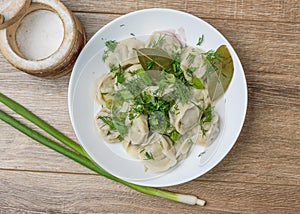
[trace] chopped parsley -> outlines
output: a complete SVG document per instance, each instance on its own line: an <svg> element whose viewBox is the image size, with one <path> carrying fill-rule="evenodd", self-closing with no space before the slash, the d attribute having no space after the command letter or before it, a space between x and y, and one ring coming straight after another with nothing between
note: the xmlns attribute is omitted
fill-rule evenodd
<svg viewBox="0 0 300 214"><path fill-rule="evenodd" d="M175 130L173 130L170 134L170 136L171 140L175 142L179 139L181 135Z"/></svg>
<svg viewBox="0 0 300 214"><path fill-rule="evenodd" d="M152 42L152 48L159 48L159 47L165 38L165 34L162 35L161 34L157 40Z"/></svg>
<svg viewBox="0 0 300 214"><path fill-rule="evenodd" d="M197 156L200 157L205 154L205 151L202 152Z"/></svg>
<svg viewBox="0 0 300 214"><path fill-rule="evenodd" d="M164 116L168 118L168 112L169 112L172 105L173 105L174 101L167 101L164 99L160 97L151 95L144 92L145 93L140 93L139 95L134 98L133 102L130 107L129 114L133 118L141 114L148 115L152 112L156 112L157 111L161 112Z"/></svg>
<svg viewBox="0 0 300 214"><path fill-rule="evenodd" d="M118 44L119 43L115 40L109 40L105 42L105 46L107 47L107 50L105 50L103 55L102 60L105 61L108 56L109 51L110 52L113 52L117 46Z"/></svg>
<svg viewBox="0 0 300 214"><path fill-rule="evenodd" d="M111 117L107 116L98 116L98 119L100 119L106 124L110 127L111 130L114 130L115 128L114 124Z"/></svg>
<svg viewBox="0 0 300 214"><path fill-rule="evenodd" d="M207 131L204 127L204 124L208 122L211 122L213 117L213 107L209 106L205 109L202 108L198 106L199 109L202 114L202 116L200 120L200 127L203 134L203 136L205 136Z"/></svg>
<svg viewBox="0 0 300 214"><path fill-rule="evenodd" d="M195 72L196 68L192 67L194 68L187 68L187 75L191 77L192 77L194 72Z"/></svg>
<svg viewBox="0 0 300 214"><path fill-rule="evenodd" d="M155 112L150 113L148 120L149 122L150 130L154 132L157 132L162 134L165 133L166 130L169 125L169 123L168 119L165 114L159 111L155 111Z"/></svg>
<svg viewBox="0 0 300 214"><path fill-rule="evenodd" d="M110 66L110 72L113 72L119 69L116 65L112 64Z"/></svg>
<svg viewBox="0 0 300 214"><path fill-rule="evenodd" d="M148 62L147 61L146 66L147 70L150 70L155 62L153 60Z"/></svg>
<svg viewBox="0 0 300 214"><path fill-rule="evenodd" d="M147 160L152 160L150 159L154 160L153 154L150 152L145 152L145 157L146 155Z"/></svg>
<svg viewBox="0 0 300 214"><path fill-rule="evenodd" d="M196 45L199 46L203 43L204 39L204 35L202 33L201 38L200 36Z"/></svg>
<svg viewBox="0 0 300 214"><path fill-rule="evenodd" d="M201 78L193 77L192 80L193 87L197 89L204 89L204 83L202 79Z"/></svg>
<svg viewBox="0 0 300 214"><path fill-rule="evenodd" d="M211 50L208 51L204 53L202 53L202 57L207 61L205 62L209 65L208 67L208 71L209 73L210 69L213 69L215 71L219 70L218 69L217 65L215 64L220 61L221 58L223 58L223 56L219 54L218 55L215 51Z"/></svg>
<svg viewBox="0 0 300 214"><path fill-rule="evenodd" d="M125 74L123 69L120 64L118 70L116 73L117 81L117 85L118 83L123 84L125 81Z"/></svg>

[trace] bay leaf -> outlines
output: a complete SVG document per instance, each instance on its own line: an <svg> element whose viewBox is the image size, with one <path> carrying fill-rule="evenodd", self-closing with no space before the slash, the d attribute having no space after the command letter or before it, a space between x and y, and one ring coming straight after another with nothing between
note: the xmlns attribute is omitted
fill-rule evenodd
<svg viewBox="0 0 300 214"><path fill-rule="evenodd" d="M208 63L208 72L206 72L208 88L208 91L211 98L214 102L216 100L225 93L232 79L234 71L234 68L232 58L230 53L226 46L227 45L222 45L215 51L216 58Z"/></svg>
<svg viewBox="0 0 300 214"><path fill-rule="evenodd" d="M168 54L168 53L160 49L148 48L143 48L139 49L136 49L139 61L142 66L144 70L169 70L171 71L172 69L172 64L173 60Z"/></svg>

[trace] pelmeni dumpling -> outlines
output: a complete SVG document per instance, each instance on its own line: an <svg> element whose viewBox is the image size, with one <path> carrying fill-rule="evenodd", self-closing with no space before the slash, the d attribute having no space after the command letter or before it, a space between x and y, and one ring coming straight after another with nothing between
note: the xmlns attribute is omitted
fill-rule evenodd
<svg viewBox="0 0 300 214"><path fill-rule="evenodd" d="M125 66L139 63L136 50L134 49L139 49L144 47L144 43L134 38L128 38L130 39L126 39L119 42L113 52L109 52L107 53L107 57L105 59L105 63L108 67L117 66L121 65L123 67L127 67Z"/></svg>
<svg viewBox="0 0 300 214"><path fill-rule="evenodd" d="M133 119L130 124L132 124L131 125L128 130L128 136L130 140L133 145L139 145L146 141L149 131L149 129L147 117L146 115L139 115L139 116Z"/></svg>
<svg viewBox="0 0 300 214"><path fill-rule="evenodd" d="M124 79L126 83L127 81L127 83L132 80L137 78L136 72L140 70L143 70L142 66L140 65L142 64L135 64L130 66L124 70ZM124 88L123 84L117 83L117 78L115 78L115 82L114 86L115 90L120 90Z"/></svg>
<svg viewBox="0 0 300 214"><path fill-rule="evenodd" d="M189 46L187 47L185 47L181 54L181 68L184 72L185 79L191 82L193 77L202 78L204 75L207 69L207 66L205 61L202 56L203 53L205 53L201 50L200 49Z"/></svg>
<svg viewBox="0 0 300 214"><path fill-rule="evenodd" d="M139 146L133 145L128 137L125 137L123 141L122 140L122 144L126 152L130 155L135 158L138 158L139 156Z"/></svg>
<svg viewBox="0 0 300 214"><path fill-rule="evenodd" d="M204 123L203 128L206 130L205 135L203 132L200 125L197 126L197 137L194 142L195 143L205 146L207 146L211 144L216 138L219 133L219 116L214 111L213 115L212 120L211 122Z"/></svg>
<svg viewBox="0 0 300 214"><path fill-rule="evenodd" d="M193 143L193 142L189 137L188 139L185 135L184 137L182 137L177 141L175 145L176 153L176 157L178 161L184 159L187 155L187 154L189 151Z"/></svg>
<svg viewBox="0 0 300 214"><path fill-rule="evenodd" d="M158 49L161 49L165 51L169 54L170 57L174 57L179 53L181 52L181 46L182 48L181 42L177 39L175 35L171 33L163 31L156 31L158 32L154 32L150 37L147 44L146 43L146 47Z"/></svg>
<svg viewBox="0 0 300 214"><path fill-rule="evenodd" d="M170 122L181 135L185 134L188 131L193 127L199 122L199 110L197 106L196 107L193 103L181 104L183 103L178 103L174 105L173 105L169 113L170 121Z"/></svg>
<svg viewBox="0 0 300 214"><path fill-rule="evenodd" d="M104 121L111 121L111 111L106 108L102 108L99 112L96 117L96 126L100 135L105 141L110 143L115 142L119 142L119 138L120 134L117 130L111 129L111 127Z"/></svg>
<svg viewBox="0 0 300 214"><path fill-rule="evenodd" d="M114 86L115 78L115 74L111 72L102 76L100 79L98 88L97 93L97 98L100 103L108 108L112 107L110 106L112 102L113 98L112 94L115 92Z"/></svg>
<svg viewBox="0 0 300 214"><path fill-rule="evenodd" d="M198 106L200 106L205 109L211 104L211 100L209 96L208 91L207 89L199 89L193 88L190 90L191 94L191 101Z"/></svg>
<svg viewBox="0 0 300 214"><path fill-rule="evenodd" d="M171 140L166 136L162 135L158 133L153 133L148 139L147 144L143 145L139 155L140 159L144 160L145 167L152 171L157 172L165 171L173 166L177 163L176 157L176 153L175 149L172 145Z"/></svg>

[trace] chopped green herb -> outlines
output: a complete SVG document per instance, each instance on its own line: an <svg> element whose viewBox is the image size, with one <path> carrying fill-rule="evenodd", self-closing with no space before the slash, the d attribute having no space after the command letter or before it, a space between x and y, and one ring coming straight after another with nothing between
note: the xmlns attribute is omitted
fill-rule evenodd
<svg viewBox="0 0 300 214"><path fill-rule="evenodd" d="M154 61L150 61L146 63L146 66L147 70L150 70L152 67L154 63Z"/></svg>
<svg viewBox="0 0 300 214"><path fill-rule="evenodd" d="M172 63L172 67L174 74L174 75L176 78L178 80L184 84L188 86L189 84L187 80L185 79L183 70L181 68L180 62L176 60L175 59Z"/></svg>
<svg viewBox="0 0 300 214"><path fill-rule="evenodd" d="M170 137L173 141L177 141L180 137L181 135L175 130L171 132Z"/></svg>
<svg viewBox="0 0 300 214"><path fill-rule="evenodd" d="M209 106L205 109L201 108L202 107L197 106L202 114L202 116L200 120L200 127L203 134L203 136L205 136L207 131L204 127L204 124L208 122L211 122L212 121L213 113L212 115L213 109L213 107Z"/></svg>
<svg viewBox="0 0 300 214"><path fill-rule="evenodd" d="M202 152L197 156L200 157L205 154L205 151Z"/></svg>
<svg viewBox="0 0 300 214"><path fill-rule="evenodd" d="M110 52L113 52L117 46L118 44L119 43L115 41L117 40L109 40L105 42L105 46L107 47L107 50L105 50L103 56L102 55L102 60L105 61L108 56L109 51Z"/></svg>
<svg viewBox="0 0 300 214"><path fill-rule="evenodd" d="M157 40L152 42L152 48L158 48L161 44L165 38L165 34L162 35L161 34Z"/></svg>
<svg viewBox="0 0 300 214"><path fill-rule="evenodd" d="M218 69L218 68L216 64L216 63L220 61L220 60L223 56L219 54L218 54L214 51L212 50L210 50L202 54L202 56L206 61L207 59L208 69L211 69L212 67L213 71L219 70Z"/></svg>
<svg viewBox="0 0 300 214"><path fill-rule="evenodd" d="M192 77L194 72L195 72L196 68L194 67L192 68L187 68L187 74L191 77Z"/></svg>
<svg viewBox="0 0 300 214"><path fill-rule="evenodd" d="M166 130L169 124L168 118L165 117L167 116L163 113L159 111L155 111L150 113L148 121L149 121L150 130L154 132L157 132L162 134L165 133Z"/></svg>
<svg viewBox="0 0 300 214"><path fill-rule="evenodd" d="M164 79L163 79L159 81L158 86L159 87L157 91L155 93L157 94L159 93L163 94L165 90L168 86L169 85L167 81Z"/></svg>
<svg viewBox="0 0 300 214"><path fill-rule="evenodd" d="M119 134L118 139L119 141L123 141L124 139L124 137L120 135Z"/></svg>
<svg viewBox="0 0 300 214"><path fill-rule="evenodd" d="M130 92L128 89L124 89L117 91L120 93L124 100L130 100L134 98L134 97Z"/></svg>
<svg viewBox="0 0 300 214"><path fill-rule="evenodd" d="M111 64L110 67L110 72L114 72L114 71L118 70L118 67L113 64Z"/></svg>
<svg viewBox="0 0 300 214"><path fill-rule="evenodd" d="M125 81L125 74L123 68L122 69L121 65L119 65L119 68L117 72L116 73L117 79L117 83L123 84Z"/></svg>
<svg viewBox="0 0 300 214"><path fill-rule="evenodd" d="M174 75L172 74L166 74L165 76L168 82L171 83L175 83L176 81L176 79Z"/></svg>
<svg viewBox="0 0 300 214"><path fill-rule="evenodd" d="M137 70L141 72L137 72L137 74L142 81L143 81L145 85L150 86L152 84L152 80L151 79L146 72L142 70L143 71Z"/></svg>
<svg viewBox="0 0 300 214"><path fill-rule="evenodd" d="M120 134L126 134L128 130L127 129L126 124L125 126L124 120L123 122L120 118L114 117L113 116L113 120L112 120L115 127Z"/></svg>
<svg viewBox="0 0 300 214"><path fill-rule="evenodd" d="M194 88L199 89L204 89L204 84L202 79L201 78L197 78L196 77L192 78L192 83Z"/></svg>
<svg viewBox="0 0 300 214"><path fill-rule="evenodd" d="M124 24L120 24L120 27L124 27L126 25Z"/></svg>
<svg viewBox="0 0 300 214"><path fill-rule="evenodd" d="M135 36L135 34L134 33L130 33L131 36Z"/></svg>
<svg viewBox="0 0 300 214"><path fill-rule="evenodd" d="M115 127L111 117L107 116L98 116L98 119L100 119L106 124L109 126L111 130L115 129Z"/></svg>
<svg viewBox="0 0 300 214"><path fill-rule="evenodd" d="M196 45L199 46L203 43L204 39L204 35L202 33L201 38L200 36Z"/></svg>
<svg viewBox="0 0 300 214"><path fill-rule="evenodd" d="M153 154L150 152L145 152L145 155L148 161L149 160L151 159L154 160Z"/></svg>
<svg viewBox="0 0 300 214"><path fill-rule="evenodd" d="M111 99L107 99L105 102L106 107L109 109L111 109L113 100Z"/></svg>
<svg viewBox="0 0 300 214"><path fill-rule="evenodd" d="M177 110L179 110L178 104L176 104L175 106L174 104L174 109Z"/></svg>
<svg viewBox="0 0 300 214"><path fill-rule="evenodd" d="M109 40L105 42L105 44L108 49L108 51L109 51L113 52L118 44L119 43L115 41L117 40Z"/></svg>

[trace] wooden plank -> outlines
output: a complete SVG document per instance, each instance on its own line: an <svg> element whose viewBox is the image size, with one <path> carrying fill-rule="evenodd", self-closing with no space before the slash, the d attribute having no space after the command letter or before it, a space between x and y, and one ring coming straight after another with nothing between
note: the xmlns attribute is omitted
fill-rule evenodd
<svg viewBox="0 0 300 214"><path fill-rule="evenodd" d="M300 209L300 188L299 186L237 183L227 182L217 182L197 181L174 187L167 189L176 192L193 194L209 201L205 207L185 205L170 201L138 193L126 187L98 176L60 174L5 171L0 171L0 176L1 180L0 187L1 192L0 197L0 209L1 213L40 213L44 212L51 213L120 213L186 213L297 213Z"/></svg>
<svg viewBox="0 0 300 214"><path fill-rule="evenodd" d="M137 4L137 0L131 0L119 1L115 0L111 1L107 0L100 1L96 0L78 1L67 0L63 0L61 1L67 5L72 11L80 12L97 13L109 13L122 14L137 10L138 9Z"/></svg>
<svg viewBox="0 0 300 214"><path fill-rule="evenodd" d="M170 8L184 11L205 19L210 18L224 19L245 20L270 21L277 22L300 22L300 2L296 0L282 0L260 1L224 0L216 1L204 0L206 1L190 0L181 1L177 0L173 1L163 0L155 0L151 1L143 0L109 1L107 0L100 1L94 0L80 1L62 0L71 10L78 12L114 13L119 14L123 14L137 10L156 7L163 8Z"/></svg>
<svg viewBox="0 0 300 214"><path fill-rule="evenodd" d="M187 0L187 11L191 13L200 17L207 18L229 19L250 20L268 21L279 22L300 22L300 2L296 0L287 0L255 1L231 0L213 1L205 0L207 1Z"/></svg>
<svg viewBox="0 0 300 214"><path fill-rule="evenodd" d="M237 181L279 184L299 184L299 143L300 135L298 130L300 118L299 87L300 83L299 76L299 49L300 41L298 40L299 28L294 29L295 25L287 23L278 25L273 23L266 23L239 21L230 21L226 26L223 20L208 19L217 28L230 40L240 56L245 70L248 82L249 94L248 112L243 131L235 147L222 163L209 173L201 178L201 180L220 181ZM72 138L76 139L69 120L67 105L67 92L69 76L53 80L46 80L30 76L19 71L8 64L1 56L0 63L2 70L0 76L0 91L17 100L57 128ZM0 140L0 149L1 157L0 168L7 169L90 173L90 171L41 146L1 122L0 127L2 136ZM77 13L86 28L88 39L102 26L120 15ZM236 31L228 30L227 25L231 27L237 26ZM264 39L266 46L260 45L261 39Z"/></svg>
<svg viewBox="0 0 300 214"><path fill-rule="evenodd" d="M299 133L298 129L299 125L300 112L299 111L287 121L286 119L294 110L279 110L275 108L268 108L252 107L248 112L244 128L235 146L222 162L211 171L205 175L199 178L200 180L219 181L228 181L264 183L277 184L295 184L300 185L299 146L296 142L299 142ZM40 171L52 171L80 173L93 173L83 167L40 145L0 122L4 134L0 141L0 149L1 157L0 168L5 169L31 170ZM69 122L59 122L65 127L64 131L72 132ZM59 125L55 123L54 115L51 124ZM277 136L274 135L274 130L281 134ZM273 115L279 115L273 121Z"/></svg>

